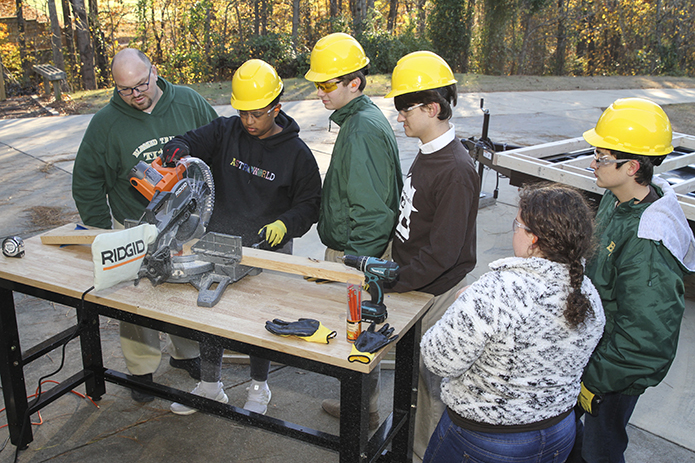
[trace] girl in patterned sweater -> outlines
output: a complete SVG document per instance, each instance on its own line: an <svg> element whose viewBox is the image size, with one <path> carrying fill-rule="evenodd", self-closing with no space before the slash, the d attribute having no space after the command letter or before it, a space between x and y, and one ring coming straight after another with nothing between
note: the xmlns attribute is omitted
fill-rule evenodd
<svg viewBox="0 0 695 463"><path fill-rule="evenodd" d="M583 262L592 248L592 214L578 191L567 187L547 184L523 189L520 195L519 210L513 224L513 247L515 256L491 262L489 271L463 292L445 314L421 339L421 353L428 369L442 377L441 399L447 407L431 439L423 463L460 461L487 462L509 461L512 455L515 462L564 462L572 447L575 433L574 407L579 393L582 370L602 335L605 319L600 299L591 281L584 275Z"/></svg>

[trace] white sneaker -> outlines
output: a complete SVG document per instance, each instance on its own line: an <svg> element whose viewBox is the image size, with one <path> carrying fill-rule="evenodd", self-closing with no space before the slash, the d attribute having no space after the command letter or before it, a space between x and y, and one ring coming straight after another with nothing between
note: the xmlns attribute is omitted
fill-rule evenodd
<svg viewBox="0 0 695 463"><path fill-rule="evenodd" d="M211 399L223 403L228 403L228 396L225 394L222 383L218 381L218 389L211 393L206 393L201 387L201 383L198 383L191 393L192 394ZM194 413L198 410L179 403L172 403L170 409L174 414L181 415L189 415Z"/></svg>
<svg viewBox="0 0 695 463"><path fill-rule="evenodd" d="M251 386L247 389L248 391L247 400L243 407L245 409L263 415L267 412L267 406L271 399L271 392L266 382L259 382L252 380Z"/></svg>

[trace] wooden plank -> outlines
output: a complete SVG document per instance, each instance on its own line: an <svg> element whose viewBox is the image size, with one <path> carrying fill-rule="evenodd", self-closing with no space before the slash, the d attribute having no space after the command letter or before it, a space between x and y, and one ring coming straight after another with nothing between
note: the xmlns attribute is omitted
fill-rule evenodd
<svg viewBox="0 0 695 463"><path fill-rule="evenodd" d="M57 245L75 244L80 245L91 245L94 240L99 234L106 233L111 233L119 230L94 229L80 230L75 230L75 223L46 232L40 236L42 244Z"/></svg>
<svg viewBox="0 0 695 463"><path fill-rule="evenodd" d="M269 251L243 247L241 264L248 266L339 282L363 282L364 276L363 272L347 267L341 263L329 262L298 256L290 255ZM111 233L119 230L92 229L88 230L74 230L74 224L61 227L41 235L41 243L53 245L75 244L90 245L99 234L106 233Z"/></svg>
<svg viewBox="0 0 695 463"><path fill-rule="evenodd" d="M275 252L243 247L241 264L253 267L257 267L276 271L346 283L349 282L363 282L364 274L358 270L347 267L340 263L322 261L305 257L284 254Z"/></svg>

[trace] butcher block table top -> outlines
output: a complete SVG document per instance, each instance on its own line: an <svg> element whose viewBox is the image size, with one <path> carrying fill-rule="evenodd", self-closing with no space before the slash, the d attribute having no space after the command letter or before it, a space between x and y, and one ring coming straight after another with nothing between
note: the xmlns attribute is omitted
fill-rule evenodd
<svg viewBox="0 0 695 463"><path fill-rule="evenodd" d="M86 300L112 308L253 345L364 373L369 373L395 343L380 351L373 362L367 365L346 361L352 346L346 339L346 283L318 284L304 280L301 276L282 272L263 270L259 275L246 277L228 287L219 302L212 309L196 306L198 292L192 285L167 283L155 287L146 279L141 280L138 286L126 282L96 293L87 293ZM42 244L40 236L25 240L25 256L21 258L0 258L0 278L77 298L93 285L93 267L90 245L71 245L62 247L50 244ZM395 328L395 334L407 332L422 316L429 306L432 296L424 293L412 292L402 294L388 293L384 300L388 311L387 323ZM277 318L291 322L303 317L315 319L339 334L328 344L311 343L297 338L273 335L265 329L265 322ZM363 291L363 301L370 296ZM366 329L369 324L363 323L361 328Z"/></svg>

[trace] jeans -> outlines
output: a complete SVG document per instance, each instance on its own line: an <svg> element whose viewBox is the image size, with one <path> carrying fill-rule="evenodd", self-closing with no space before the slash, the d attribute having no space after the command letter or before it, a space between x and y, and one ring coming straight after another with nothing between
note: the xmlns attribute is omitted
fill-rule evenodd
<svg viewBox="0 0 695 463"><path fill-rule="evenodd" d="M575 420L573 412L559 423L544 430L515 433L484 433L467 430L454 425L445 411L430 441L422 463L455 463L459 462L484 463L560 463L565 461L572 448L575 435Z"/></svg>
<svg viewBox="0 0 695 463"><path fill-rule="evenodd" d="M639 396L625 395L617 393L603 395L603 401L600 405L598 416L594 417L584 414L584 425L577 418L577 440L572 455L581 455L582 460L575 459L571 461L582 461L590 463L625 463L624 454L628 444L628 438L626 427L637 403Z"/></svg>

